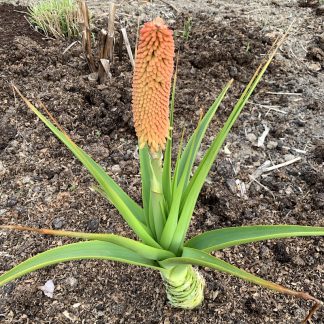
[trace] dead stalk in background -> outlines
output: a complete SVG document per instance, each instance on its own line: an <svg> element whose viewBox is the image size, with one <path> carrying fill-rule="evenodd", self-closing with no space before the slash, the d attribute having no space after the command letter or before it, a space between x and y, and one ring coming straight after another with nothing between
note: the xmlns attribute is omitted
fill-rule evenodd
<svg viewBox="0 0 324 324"><path fill-rule="evenodd" d="M122 28L121 30L123 37L124 41L127 51L131 63L133 68L135 67L135 63L132 52L128 37L127 35L126 28Z"/></svg>
<svg viewBox="0 0 324 324"><path fill-rule="evenodd" d="M99 83L104 83L107 77L110 77L110 65L113 61L114 45L114 35L115 27L114 29L115 21L116 7L115 3L110 3L109 10L108 31L103 29L100 36L99 59L99 67L98 71Z"/></svg>
<svg viewBox="0 0 324 324"><path fill-rule="evenodd" d="M80 10L82 18L81 24L83 28L82 35L82 46L84 53L85 53L88 65L91 72L96 72L96 69L92 53L91 44L90 22L89 16L89 12L88 7L85 1L86 0L81 0L80 5Z"/></svg>

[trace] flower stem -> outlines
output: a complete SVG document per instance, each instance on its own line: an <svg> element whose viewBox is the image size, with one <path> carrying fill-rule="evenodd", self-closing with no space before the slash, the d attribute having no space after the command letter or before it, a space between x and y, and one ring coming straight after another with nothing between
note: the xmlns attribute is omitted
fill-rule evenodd
<svg viewBox="0 0 324 324"><path fill-rule="evenodd" d="M152 153L151 151L151 203L154 227L152 230L156 233L156 238L159 242L166 220L166 216L164 210L165 203L163 194L162 179L162 152Z"/></svg>

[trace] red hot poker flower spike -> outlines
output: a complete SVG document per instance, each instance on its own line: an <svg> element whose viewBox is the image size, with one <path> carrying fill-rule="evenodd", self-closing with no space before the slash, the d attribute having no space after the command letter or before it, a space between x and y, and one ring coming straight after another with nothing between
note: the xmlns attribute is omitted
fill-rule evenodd
<svg viewBox="0 0 324 324"><path fill-rule="evenodd" d="M164 148L169 128L169 101L173 69L174 47L173 33L165 24L161 18L156 18L151 22L145 23L143 27L140 31L139 43L135 63L135 69L133 79L133 93L132 108L136 133L139 139L140 148L147 144L152 152L156 152Z"/></svg>

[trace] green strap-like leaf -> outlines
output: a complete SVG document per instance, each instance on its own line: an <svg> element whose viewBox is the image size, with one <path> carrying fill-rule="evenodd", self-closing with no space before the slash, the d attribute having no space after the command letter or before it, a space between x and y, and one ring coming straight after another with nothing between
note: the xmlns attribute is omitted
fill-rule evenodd
<svg viewBox="0 0 324 324"><path fill-rule="evenodd" d="M170 247L177 226L179 214L179 210L181 202L181 199L185 184L187 179L185 174L186 174L190 167L190 160L188 159L183 170L184 171L179 183L175 182L173 183L174 187L172 191L173 193L173 197L168 217L162 233L161 238L159 242L165 249L170 250L177 253L177 250L173 251L172 246ZM191 146L190 155L195 147ZM193 135L193 141L195 140L196 134ZM182 145L180 142L180 146L179 150L181 150ZM175 177L177 173L177 166L176 168Z"/></svg>
<svg viewBox="0 0 324 324"><path fill-rule="evenodd" d="M174 194L178 185L178 181L175 181L178 179L179 169L181 159L181 155L182 153L185 130L185 128L183 128L182 131L182 133L178 147L178 149L176 161L173 174L171 185L172 199L174 196ZM182 191L181 193L181 198L182 196Z"/></svg>
<svg viewBox="0 0 324 324"><path fill-rule="evenodd" d="M184 246L208 252L219 250L229 247L265 240L272 239L307 236L324 236L324 227L299 226L295 225L261 225L257 226L253 226L233 227L218 229L206 232L196 236L186 242Z"/></svg>
<svg viewBox="0 0 324 324"><path fill-rule="evenodd" d="M49 235L67 237L79 238L87 240L94 240L110 242L123 247L127 248L148 259L157 261L176 256L172 252L158 248L152 247L141 242L118 235L107 233L92 233L60 230L44 229L33 228L24 226L14 225L0 225L0 230L4 229L24 231L29 231L40 234L45 235Z"/></svg>
<svg viewBox="0 0 324 324"><path fill-rule="evenodd" d="M234 107L233 110L222 129L218 134L203 158L193 176L183 196L181 213L172 243L173 251L176 249L181 250L190 222L194 208L196 204L199 194L207 176L230 130L234 124L249 98L265 72L277 50L279 45L270 53L268 60L261 66L257 70Z"/></svg>
<svg viewBox="0 0 324 324"><path fill-rule="evenodd" d="M21 94L17 88L15 88L27 105L44 123L67 147L79 160L84 165L97 181L100 185L103 191L106 193L109 200L118 210L128 224L143 242L149 245L159 248L159 244L153 239L150 230L144 223L145 221L142 208L137 205L120 187L103 169L100 165L96 163L93 159L80 148L63 132L57 128L35 107Z"/></svg>
<svg viewBox="0 0 324 324"><path fill-rule="evenodd" d="M177 175L177 183L179 182L183 175L186 177L185 185L185 189L188 183L191 171L203 138L209 125L217 110L233 81L231 79L223 89L202 119L199 123L196 129L190 138L181 156L179 163L179 171ZM189 160L189 167L186 172L185 167L188 160Z"/></svg>
<svg viewBox="0 0 324 324"><path fill-rule="evenodd" d="M170 108L170 123L169 136L167 140L166 147L164 154L163 170L162 175L162 180L163 192L165 200L167 204L168 210L170 208L172 200L172 196L171 181L172 183L171 174L171 169L172 149L172 145L173 123L173 118L175 102L175 95L177 76L177 66L175 71L172 89Z"/></svg>
<svg viewBox="0 0 324 324"><path fill-rule="evenodd" d="M155 261L144 258L140 256L136 253L128 249L109 242L97 241L89 241L85 242L81 242L70 244L60 247L55 248L39 254L21 263L0 276L0 286L24 275L47 266L55 264L74 260L95 259L109 260L116 261L150 268L160 270L159 266Z"/></svg>
<svg viewBox="0 0 324 324"><path fill-rule="evenodd" d="M182 257L173 258L160 262L161 265L167 268L176 266L182 264L188 264L195 265L212 268L217 270L221 272L227 273L234 276L242 279L246 281L251 282L264 287L281 292L289 293L289 290L279 285L263 279L247 272L220 259L199 250L184 247Z"/></svg>

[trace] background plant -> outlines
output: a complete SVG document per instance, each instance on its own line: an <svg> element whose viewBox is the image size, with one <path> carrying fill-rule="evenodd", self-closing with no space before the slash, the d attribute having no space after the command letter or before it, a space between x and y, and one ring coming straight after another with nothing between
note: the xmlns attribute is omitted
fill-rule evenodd
<svg viewBox="0 0 324 324"><path fill-rule="evenodd" d="M192 27L192 17L188 17L185 21L184 23L183 32L183 37L185 41L188 41Z"/></svg>
<svg viewBox="0 0 324 324"><path fill-rule="evenodd" d="M109 233L89 233L38 229L14 225L1 226L2 229L30 230L38 233L80 238L88 240L55 248L39 254L27 260L0 276L0 286L25 274L52 264L71 260L90 259L102 259L113 260L155 269L161 273L170 303L177 307L192 309L202 303L205 283L203 277L192 265L203 266L218 270L273 290L316 302L304 321L309 319L321 304L319 300L305 292L298 292L260 278L236 267L210 254L210 253L227 247L275 238L295 237L299 236L324 235L324 228L292 225L262 226L252 226L225 228L205 232L186 241L186 235L198 196L210 169L230 130L271 61L282 40L277 40L266 61L259 67L234 107L232 112L223 127L213 141L195 171L193 167L202 141L209 124L232 83L228 82L205 115L199 122L196 129L186 144L181 142L173 171L171 166L173 115L175 94L176 74L173 83L170 110L169 104L174 48L172 34L160 19L146 24L142 29L137 53L133 85L133 108L136 131L139 139L142 186L142 207L130 198L109 175L65 133L49 113L49 120L16 89L27 105L71 151L82 163L99 183L95 190L111 202L138 237L139 241ZM164 157L162 161L162 150Z"/></svg>
<svg viewBox="0 0 324 324"><path fill-rule="evenodd" d="M57 38L62 38L66 37L71 38L75 37L79 35L79 11L78 4L76 0L35 0L29 7L29 20L35 27L43 32L47 36L51 36Z"/></svg>

